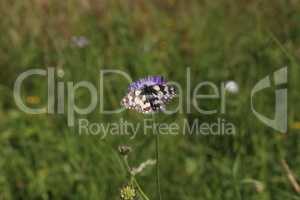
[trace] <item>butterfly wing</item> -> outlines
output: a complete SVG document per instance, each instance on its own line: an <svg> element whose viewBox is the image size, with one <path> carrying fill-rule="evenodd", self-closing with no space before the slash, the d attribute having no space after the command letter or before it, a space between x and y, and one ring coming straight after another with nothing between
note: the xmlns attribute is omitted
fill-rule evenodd
<svg viewBox="0 0 300 200"><path fill-rule="evenodd" d="M154 85L146 88L138 89L129 91L128 93L123 99L121 103L124 106L129 109L133 109L139 112L145 113L149 113L166 110L165 109L165 107L166 103L170 101L176 94L175 89L173 86L163 85Z"/></svg>
<svg viewBox="0 0 300 200"><path fill-rule="evenodd" d="M153 95L155 96L162 102L165 104L171 101L176 95L176 91L174 86L170 85L156 85L158 86L153 86L153 90L157 91L157 93Z"/></svg>
<svg viewBox="0 0 300 200"><path fill-rule="evenodd" d="M133 90L129 91L127 95L123 98L121 103L125 108L130 109L136 110L136 111L144 113L152 112L152 110L148 95L144 94L142 94L142 90L136 89L138 90Z"/></svg>

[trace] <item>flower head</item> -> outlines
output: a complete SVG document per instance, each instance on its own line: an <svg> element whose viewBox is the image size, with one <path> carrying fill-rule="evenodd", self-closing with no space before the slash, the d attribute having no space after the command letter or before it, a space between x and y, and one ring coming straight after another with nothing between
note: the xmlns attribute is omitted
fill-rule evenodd
<svg viewBox="0 0 300 200"><path fill-rule="evenodd" d="M128 88L128 92L126 96L122 100L121 104L126 108L135 110L142 113L150 113L157 112L165 110L165 107L168 102L175 97L176 94L174 86L168 85L166 80L160 76L151 76L138 80L130 84Z"/></svg>
<svg viewBox="0 0 300 200"><path fill-rule="evenodd" d="M89 41L86 37L82 36L73 36L71 39L72 42L74 46L81 48L86 47L88 44L89 46Z"/></svg>
<svg viewBox="0 0 300 200"><path fill-rule="evenodd" d="M231 80L231 81L226 82L225 86L225 90L229 91L228 92L233 94L238 93L239 89L239 85L234 81Z"/></svg>
<svg viewBox="0 0 300 200"><path fill-rule="evenodd" d="M128 88L129 92L131 90L141 89L145 87L145 86L149 86L160 85L166 84L166 82L162 76L151 76L141 79L138 80L130 84Z"/></svg>
<svg viewBox="0 0 300 200"><path fill-rule="evenodd" d="M119 153L123 156L125 156L129 154L132 150L130 146L124 145L120 145L118 148Z"/></svg>
<svg viewBox="0 0 300 200"><path fill-rule="evenodd" d="M125 185L125 186L121 188L120 193L121 200L135 200L137 198L137 194L136 190L133 186L129 185Z"/></svg>

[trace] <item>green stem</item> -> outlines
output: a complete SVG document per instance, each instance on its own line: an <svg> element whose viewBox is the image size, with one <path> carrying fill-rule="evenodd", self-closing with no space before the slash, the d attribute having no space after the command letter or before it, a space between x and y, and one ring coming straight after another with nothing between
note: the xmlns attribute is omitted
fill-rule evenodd
<svg viewBox="0 0 300 200"><path fill-rule="evenodd" d="M160 167L159 163L160 165L159 158L159 130L156 129L155 119L154 114L152 115L153 121L154 130L153 132L156 136L155 144L156 154L156 181L157 191L157 195L159 200L162 200L161 194L160 181Z"/></svg>
<svg viewBox="0 0 300 200"><path fill-rule="evenodd" d="M131 172L131 169L128 162L127 156L125 156L124 159L125 166L127 169L130 175L131 179L131 180L136 186L139 192L143 198L143 199L148 200L150 200L147 196L143 191L137 181L135 177Z"/></svg>
<svg viewBox="0 0 300 200"><path fill-rule="evenodd" d="M135 176L130 177L132 178L132 180L136 186L138 190L142 197L146 200L150 200L147 196L143 191L135 178Z"/></svg>

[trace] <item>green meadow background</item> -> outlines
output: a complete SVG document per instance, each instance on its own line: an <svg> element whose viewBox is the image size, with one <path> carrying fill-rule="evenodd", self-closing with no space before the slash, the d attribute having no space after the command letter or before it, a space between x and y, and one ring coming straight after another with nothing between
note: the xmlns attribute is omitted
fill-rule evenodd
<svg viewBox="0 0 300 200"><path fill-rule="evenodd" d="M63 77L55 76L58 83L89 81L98 87L101 69L117 69L128 73L134 80L150 75L164 75L168 80L180 83L184 89L182 96L186 98L186 70L190 67L192 90L199 82L210 81L218 85L229 80L235 80L241 90L235 94L226 93L226 114L220 114L220 100L203 100L198 102L201 108L218 109L218 114L204 115L192 109L192 113L183 112L170 115L158 114L156 121L168 123L176 122L182 125L184 118L191 122L197 118L200 122L214 122L221 117L233 123L237 130L236 134L228 136L202 135L162 135L160 148L162 196L164 200L296 200L300 198L296 183L292 184L288 176L292 175L296 180L300 178L300 114L299 69L300 49L300 2L296 0L243 0L239 1L177 0L92 0L64 1L37 0L17 1L1 0L0 6L0 200L21 199L83 199L112 200L119 199L119 189L129 181L117 151L119 145L126 144L134 148L128 159L132 166L138 166L141 162L154 157L154 137L150 134L145 136L141 130L135 139L125 136L109 136L103 139L98 135L80 135L76 126L72 128L67 126L67 114L50 114L32 115L24 113L17 107L13 98L13 89L16 78L24 71L34 68L46 69L51 66L65 73ZM262 124L251 111L250 94L253 87L259 80L284 66L288 66L288 131L284 135ZM120 101L127 91L128 80L116 75L107 75L103 81L104 98L95 111L87 115L76 115L76 119L83 118L99 123L118 122L121 118L133 123L138 123L150 117L130 111L108 115L99 113L99 106L109 109L118 108ZM23 100L29 107L41 107L47 104L47 77L35 76L25 80L22 89ZM274 116L275 85L258 94L254 104L256 109L270 118ZM156 199L154 167L148 167L136 178L150 199ZM89 93L83 89L76 92L76 104L84 108L90 101ZM74 37L83 37L89 42L81 47L74 43ZM178 98L170 106L178 106ZM184 108L190 102L183 101ZM65 90L66 98L69 91Z"/></svg>

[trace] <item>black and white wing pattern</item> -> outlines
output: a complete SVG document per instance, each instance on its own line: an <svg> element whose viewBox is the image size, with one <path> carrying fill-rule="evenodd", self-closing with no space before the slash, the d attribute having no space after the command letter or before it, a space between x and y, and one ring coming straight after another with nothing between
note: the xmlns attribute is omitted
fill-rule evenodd
<svg viewBox="0 0 300 200"><path fill-rule="evenodd" d="M154 85L142 87L141 89L130 90L127 94L122 100L121 104L125 107L129 109L132 109L142 113L151 113L160 111L164 111L167 103L176 96L176 92L174 87L170 85L164 84L162 85Z"/></svg>

